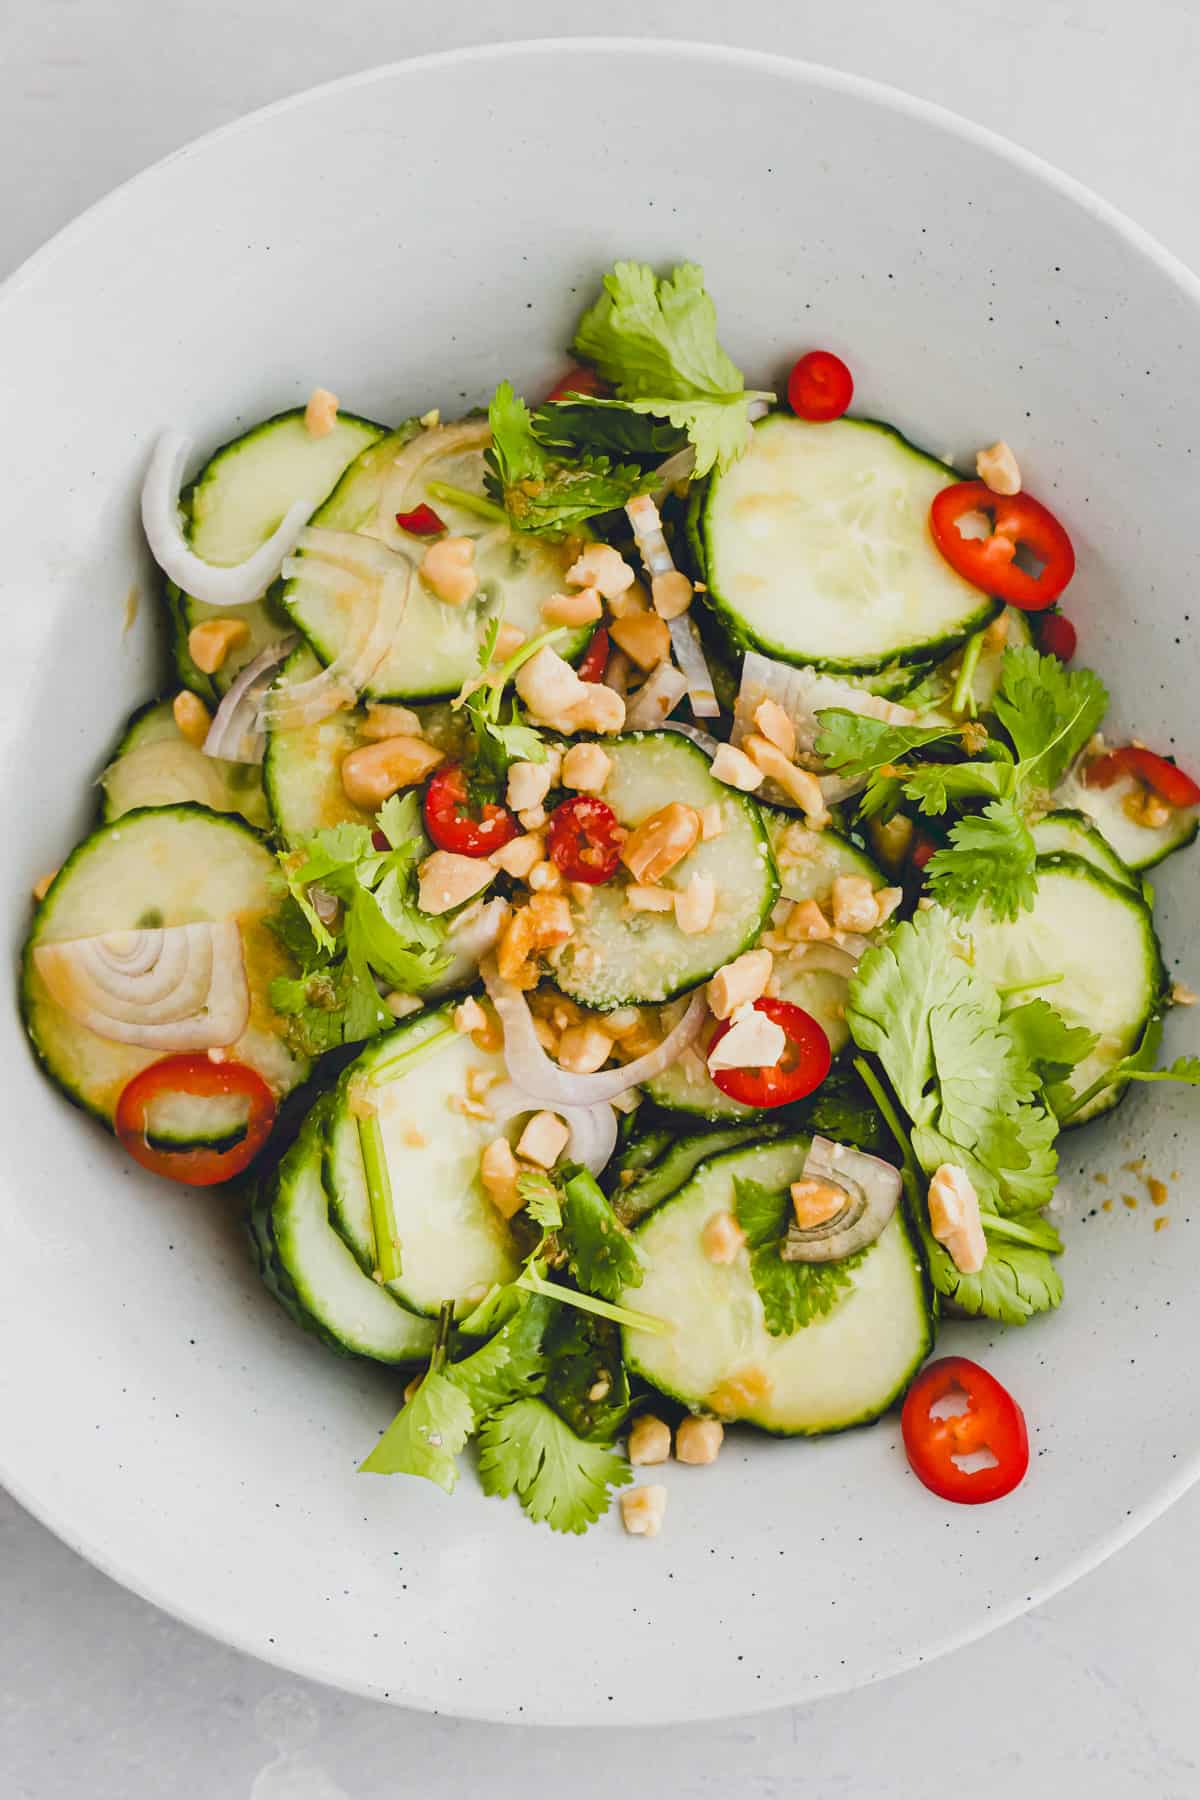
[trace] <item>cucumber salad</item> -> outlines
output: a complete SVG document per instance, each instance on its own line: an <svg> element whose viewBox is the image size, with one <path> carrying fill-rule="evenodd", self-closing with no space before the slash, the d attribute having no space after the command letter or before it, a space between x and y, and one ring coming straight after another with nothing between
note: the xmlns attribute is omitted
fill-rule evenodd
<svg viewBox="0 0 1200 1800"><path fill-rule="evenodd" d="M804 1437L868 1423L897 1405L912 1469L947 1501L992 1501L1018 1486L1030 1455L1021 1406L984 1369L960 1356L928 1362L941 1316L1022 1325L1063 1300L1055 1195L1059 1136L1114 1108L1135 1081L1200 1082L1200 1057L1158 1060L1166 1011L1196 997L1167 977L1145 871L1196 837L1200 787L1166 755L1101 737L1108 697L1058 604L1075 570L1069 531L1025 489L1011 448L994 443L967 477L877 420L853 416L851 371L825 350L802 355L777 394L752 391L721 345L701 270L618 263L578 323L570 373L533 406L501 379L485 412L375 423L324 390L222 446L197 469L188 439L167 432L150 457L141 514L162 581L173 668L167 688L126 722L100 780L100 822L42 881L21 968L23 1020L45 1073L147 1169L197 1187L231 1182L264 1283L295 1322L334 1351L397 1369L362 1469L454 1487L469 1439L481 1485L559 1531L582 1532L618 1498L627 1532L657 1534L668 1495L647 1465L714 1462L730 1425Z"/></svg>

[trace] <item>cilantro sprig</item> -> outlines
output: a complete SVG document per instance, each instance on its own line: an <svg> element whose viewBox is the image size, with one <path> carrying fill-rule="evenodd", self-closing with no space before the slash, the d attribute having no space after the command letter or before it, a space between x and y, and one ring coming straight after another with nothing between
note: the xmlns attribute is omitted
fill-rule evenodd
<svg viewBox="0 0 1200 1800"><path fill-rule="evenodd" d="M486 483L489 493L501 504L512 527L521 532L560 537L598 515L618 510L646 486L646 477L639 465L615 462L606 453L555 445L540 437L534 416L507 380L499 385L488 409L493 442L486 455Z"/></svg>
<svg viewBox="0 0 1200 1800"><path fill-rule="evenodd" d="M749 1250L750 1274L763 1305L765 1327L772 1336L789 1336L832 1311L852 1285L852 1274L866 1252L860 1250L838 1261L820 1263L783 1260L781 1250L788 1231L790 1205L787 1191L776 1192L749 1177L734 1177L735 1211Z"/></svg>

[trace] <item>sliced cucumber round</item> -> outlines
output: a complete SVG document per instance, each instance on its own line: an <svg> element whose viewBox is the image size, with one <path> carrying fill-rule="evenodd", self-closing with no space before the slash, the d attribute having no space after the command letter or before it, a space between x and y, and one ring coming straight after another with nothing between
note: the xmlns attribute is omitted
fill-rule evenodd
<svg viewBox="0 0 1200 1800"><path fill-rule="evenodd" d="M1147 826L1126 811L1126 804L1142 799L1142 786L1133 775L1123 775L1107 788L1090 787L1073 771L1056 791L1055 799L1060 808L1076 809L1087 815L1130 871L1141 871L1156 865L1173 852L1192 843L1200 826L1200 808L1176 808L1163 826Z"/></svg>
<svg viewBox="0 0 1200 1800"><path fill-rule="evenodd" d="M317 437L307 430L303 407L274 416L218 449L180 498L192 547L203 559L223 566L246 559L271 535L290 506L300 499L314 507L329 494L347 466L369 445L384 435L385 427L347 413L339 413L333 430ZM230 653L222 667L211 676L201 671L190 657L187 640L192 627L206 620L227 615L227 609L211 606L171 588L167 596L172 618L175 658L180 680L210 702L225 694L240 668L281 636L285 627L270 598L237 609L236 616L249 627L249 639Z"/></svg>
<svg viewBox="0 0 1200 1800"><path fill-rule="evenodd" d="M1140 894L1140 883L1099 830L1083 812L1071 809L1059 809L1045 815L1032 826L1032 833L1039 856L1060 853L1074 855L1091 864L1119 886L1132 889Z"/></svg>
<svg viewBox="0 0 1200 1800"><path fill-rule="evenodd" d="M835 877L845 874L866 876L875 888L886 885L886 878L869 856L845 837L829 828L819 833L807 830L792 813L760 803L760 812L767 829L779 874L782 897L794 901L813 899L827 908ZM754 1118L755 1110L724 1095L709 1076L704 1059L716 1025L714 1020L706 1029L693 1055L686 1055L645 1085L647 1094L659 1107L712 1121ZM821 1023L835 1057L842 1053L850 1039L843 1015L849 979L845 973L781 957L776 963L777 996L801 1007Z"/></svg>
<svg viewBox="0 0 1200 1800"><path fill-rule="evenodd" d="M251 1234L265 1283L296 1321L339 1351L392 1364L404 1364L426 1360L433 1345L434 1329L430 1322L409 1312L384 1288L364 1273L328 1219L328 1198L322 1180L323 1134L329 1111L329 1096L323 1096L308 1116L298 1138L263 1189L251 1213Z"/></svg>
<svg viewBox="0 0 1200 1800"><path fill-rule="evenodd" d="M1003 634L987 632L972 676L970 690L976 714L989 712L1002 675L1004 655L1007 649L1032 646L1034 638L1026 614L1015 607L1006 607L995 623L997 628L1003 624ZM923 690L929 697L928 704L920 708L922 724L948 723L957 724L962 721L948 709L961 667L964 651L958 650L932 671L927 689Z"/></svg>
<svg viewBox="0 0 1200 1800"><path fill-rule="evenodd" d="M622 825L631 829L672 802L683 802L699 811L713 804L720 806L722 833L699 844L663 879L665 890L683 888L695 873L714 878L718 905L712 925L702 934L686 935L678 929L673 914L631 912L626 904L624 875L592 890L586 904L573 903L574 935L550 957L557 983L573 999L603 1011L631 1003L661 1003L697 985L755 941L778 895L778 881L758 806L751 798L714 779L705 753L681 734L658 730L604 741L612 766L603 797Z"/></svg>
<svg viewBox="0 0 1200 1800"><path fill-rule="evenodd" d="M310 725L268 731L262 778L273 826L285 844L293 845L318 831L345 821L373 824L373 817L349 801L339 775L344 756L366 741L359 732L367 714L361 709L340 711ZM453 712L447 703L428 703L417 708L422 736L449 755L460 755L468 735L462 712ZM300 646L285 663L275 686L279 691L317 675L321 666L308 646Z"/></svg>
<svg viewBox="0 0 1200 1800"><path fill-rule="evenodd" d="M746 1144L763 1141L776 1134L769 1124L756 1123L688 1135L672 1140L655 1161L624 1186L619 1185L612 1196L614 1209L622 1223L632 1226L675 1193L691 1176L701 1162Z"/></svg>
<svg viewBox="0 0 1200 1800"><path fill-rule="evenodd" d="M235 918L240 927L251 1000L250 1023L229 1054L256 1069L280 1096L305 1077L308 1065L291 1054L283 1034L285 1023L269 1005L271 979L296 972L267 920L279 908L275 860L260 838L239 819L191 804L135 811L96 831L73 852L39 907L23 954L22 1009L27 1030L46 1071L72 1100L110 1126L122 1088L140 1070L159 1059L159 1053L103 1038L79 1023L52 999L38 972L33 953L36 946L132 928ZM198 1130L196 1142L207 1142L227 1131L227 1110L218 1102L212 1130Z"/></svg>
<svg viewBox="0 0 1200 1800"><path fill-rule="evenodd" d="M669 1323L662 1336L628 1329L622 1333L627 1364L653 1386L688 1405L785 1435L818 1435L873 1421L904 1391L932 1344L931 1300L923 1263L901 1210L853 1270L847 1295L829 1312L786 1338L769 1335L745 1248L730 1265L713 1263L705 1253L702 1236L706 1223L718 1212L736 1210L735 1178L749 1178L775 1191L801 1176L811 1140L799 1137L736 1150L701 1163L690 1180L643 1222L634 1235L644 1269L642 1285L622 1295L623 1303Z"/></svg>
<svg viewBox="0 0 1200 1800"><path fill-rule="evenodd" d="M1136 889L1118 884L1077 855L1056 854L1037 858L1038 887L1034 907L1013 921L997 921L981 910L963 930L971 941L974 969L998 988L1020 987L1012 1004L1042 996L1072 1026L1083 1026L1099 1035L1095 1050L1071 1073L1070 1090L1078 1095L1135 1048L1161 1003L1168 982L1150 909ZM1112 1085L1069 1120L1075 1126L1112 1108L1127 1085Z"/></svg>
<svg viewBox="0 0 1200 1800"><path fill-rule="evenodd" d="M477 671L478 648L487 622L498 615L529 637L545 628L541 605L561 588L572 556L566 547L511 531L506 524L428 492L428 482L444 483L484 501L484 451L490 439L485 420L422 432L414 422L365 451L312 519L312 525L367 533L419 560L425 546L396 525L396 512L431 503L453 535L473 538L479 587L471 602L459 608L442 602L416 578L411 585L404 619L386 659L367 686L368 698L401 700L452 695ZM332 661L344 644L347 614L329 588L300 574L284 584L283 603L324 664ZM591 636L590 628L574 633L557 647L564 656L578 656ZM413 467L412 480L404 480L404 468Z"/></svg>
<svg viewBox="0 0 1200 1800"><path fill-rule="evenodd" d="M492 1285L514 1279L520 1265L511 1231L479 1182L481 1151L501 1130L489 1117L472 1117L458 1107L470 1097L469 1081L487 1109L485 1087L507 1078L502 1056L477 1050L471 1040L455 1031L449 1007L421 1015L372 1044L342 1076L326 1137L325 1174L333 1223L362 1269L372 1275L378 1266L370 1198L361 1147L360 1120L364 1109L372 1109L381 1131L402 1273L387 1290L414 1312L434 1316L447 1299L470 1308Z"/></svg>
<svg viewBox="0 0 1200 1800"><path fill-rule="evenodd" d="M182 735L175 721L170 700L150 702L131 717L111 761L101 776L104 822L112 822L131 810L190 802L218 811L238 813L257 829L268 830L270 822L258 767L209 757Z"/></svg>
<svg viewBox="0 0 1200 1800"><path fill-rule="evenodd" d="M734 641L785 661L852 673L869 673L946 654L996 615L1001 606L956 574L936 548L927 523L933 496L959 479L955 471L912 446L890 427L871 421L846 419L817 425L777 412L756 425L747 453L722 474L712 476L696 518L711 603Z"/></svg>

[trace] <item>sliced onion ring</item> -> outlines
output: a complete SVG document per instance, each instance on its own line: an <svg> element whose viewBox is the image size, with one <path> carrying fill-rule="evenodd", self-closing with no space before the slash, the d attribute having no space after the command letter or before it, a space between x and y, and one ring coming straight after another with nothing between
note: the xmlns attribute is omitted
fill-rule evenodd
<svg viewBox="0 0 1200 1800"><path fill-rule="evenodd" d="M618 1124L615 1110L609 1102L579 1107L559 1104L552 1109L566 1124L570 1132L568 1151L570 1160L584 1166L596 1177L602 1172L611 1158L617 1142ZM521 1114L548 1110L545 1105L514 1083L508 1082L491 1090L487 1095L486 1104L498 1127Z"/></svg>
<svg viewBox="0 0 1200 1800"><path fill-rule="evenodd" d="M658 665L636 693L628 700L625 725L627 731L653 729L663 725L671 712L687 691L686 677L669 661Z"/></svg>
<svg viewBox="0 0 1200 1800"><path fill-rule="evenodd" d="M216 759L261 765L266 747L262 721L263 703L275 671L300 640L294 633L268 647L240 671L221 702L214 716L203 746L203 754Z"/></svg>
<svg viewBox="0 0 1200 1800"><path fill-rule="evenodd" d="M80 1024L108 1040L165 1052L199 1051L232 1045L244 1032L251 1008L240 930L235 920L130 930L36 946L33 957L37 970L54 1000Z"/></svg>
<svg viewBox="0 0 1200 1800"><path fill-rule="evenodd" d="M844 1207L824 1224L806 1230L793 1221L779 1253L784 1260L816 1263L840 1260L876 1241L896 1211L902 1188L901 1174L893 1165L853 1148L815 1135L804 1164L803 1176L839 1188L846 1196Z"/></svg>
<svg viewBox="0 0 1200 1800"><path fill-rule="evenodd" d="M504 1030L504 1055L509 1074L516 1086L537 1099L540 1105L557 1108L563 1106L588 1107L610 1101L622 1093L649 1080L669 1066L698 1035L708 1012L702 990L693 994L681 1019L654 1050L618 1069L589 1074L574 1074L562 1069L551 1060L537 1038L533 1018L523 992L501 978L495 960L489 956L481 966L481 973Z"/></svg>
<svg viewBox="0 0 1200 1800"><path fill-rule="evenodd" d="M192 450L192 442L177 432L167 431L157 439L142 488L141 513L147 541L158 565L185 593L206 604L224 608L244 606L260 598L278 575L281 565L298 540L313 508L307 500L293 503L274 532L249 558L239 564L224 566L209 563L195 553L184 536L178 505L184 471Z"/></svg>

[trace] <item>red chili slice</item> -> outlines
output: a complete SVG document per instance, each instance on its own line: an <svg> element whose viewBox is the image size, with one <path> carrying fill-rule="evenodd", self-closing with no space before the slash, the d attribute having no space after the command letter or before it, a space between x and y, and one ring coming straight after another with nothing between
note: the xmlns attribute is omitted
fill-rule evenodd
<svg viewBox="0 0 1200 1800"><path fill-rule="evenodd" d="M586 651L577 668L577 672L581 680L594 683L602 681L606 669L610 651L610 641L608 631L602 627L594 632Z"/></svg>
<svg viewBox="0 0 1200 1800"><path fill-rule="evenodd" d="M902 1410L901 1427L908 1460L919 1480L937 1496L958 1504L982 1504L1004 1497L1020 1484L1029 1466L1028 1432L1023 1411L1008 1392L986 1369L966 1358L952 1355L925 1366L910 1388ZM966 1410L946 1417L934 1417L932 1409L958 1387L966 1397ZM995 1460L992 1467L963 1468L959 1461L987 1449Z"/></svg>
<svg viewBox="0 0 1200 1800"><path fill-rule="evenodd" d="M566 401L572 393L604 397L612 391L593 368L582 366L575 366L568 370L554 385L545 397L545 404Z"/></svg>
<svg viewBox="0 0 1200 1800"><path fill-rule="evenodd" d="M1075 571L1075 554L1068 533L1048 509L1026 492L1011 496L998 496L981 481L964 481L942 488L933 500L930 516L931 533L942 555L966 581L1022 610L1038 611L1052 604L1068 585ZM992 533L981 538L965 537L959 530L959 520L976 513L991 515ZM1024 546L1043 566L1036 577L1018 566L1014 560L1018 546Z"/></svg>
<svg viewBox="0 0 1200 1800"><path fill-rule="evenodd" d="M781 1061L772 1067L719 1069L711 1073L716 1086L730 1098L758 1109L774 1108L801 1099L816 1089L830 1072L831 1056L829 1041L819 1022L803 1009L789 1002L764 996L754 1003L755 1008L783 1028L787 1042ZM720 1023L709 1044L709 1054L730 1029L733 1021Z"/></svg>
<svg viewBox="0 0 1200 1800"><path fill-rule="evenodd" d="M1049 612L1042 615L1037 628L1037 640L1039 649L1046 654L1052 654L1065 664L1074 657L1077 647L1077 632L1069 619L1057 612Z"/></svg>
<svg viewBox="0 0 1200 1800"><path fill-rule="evenodd" d="M548 833L548 853L566 879L596 886L610 880L617 870L624 833L611 806L596 797L579 795L561 803L551 814Z"/></svg>
<svg viewBox="0 0 1200 1800"><path fill-rule="evenodd" d="M236 1061L215 1061L205 1053L174 1055L146 1067L127 1083L118 1099L113 1126L120 1143L136 1161L154 1173L188 1185L209 1186L228 1180L244 1171L266 1142L274 1125L277 1107L272 1091L256 1070ZM237 1143L224 1150L210 1147L169 1151L148 1143L149 1107L157 1097L181 1093L200 1097L241 1096L249 1103L245 1134Z"/></svg>
<svg viewBox="0 0 1200 1800"><path fill-rule="evenodd" d="M444 533L447 529L446 524L432 507L425 503L421 503L409 512L399 512L395 515L397 525L405 531L415 536L430 537Z"/></svg>
<svg viewBox="0 0 1200 1800"><path fill-rule="evenodd" d="M429 836L439 849L471 857L483 857L503 847L519 834L519 823L508 807L488 802L479 807L477 816L472 812L467 775L462 763L443 764L430 778L424 798L424 819Z"/></svg>
<svg viewBox="0 0 1200 1800"><path fill-rule="evenodd" d="M849 407L853 396L853 378L847 365L833 353L817 350L802 356L794 366L789 377L787 392L789 404L796 415L811 422L829 422L842 417Z"/></svg>
<svg viewBox="0 0 1200 1800"><path fill-rule="evenodd" d="M1085 777L1086 786L1107 788L1124 775L1131 774L1148 786L1172 807L1185 808L1200 805L1200 786L1173 762L1143 747L1126 746L1104 753L1088 765Z"/></svg>

